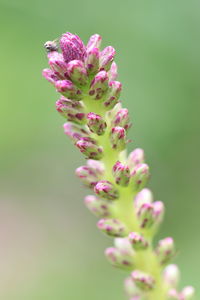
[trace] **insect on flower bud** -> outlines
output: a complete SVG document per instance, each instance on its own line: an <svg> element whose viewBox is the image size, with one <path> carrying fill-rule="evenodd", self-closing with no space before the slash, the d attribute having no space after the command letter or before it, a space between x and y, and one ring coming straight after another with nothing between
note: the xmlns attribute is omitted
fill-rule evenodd
<svg viewBox="0 0 200 300"><path fill-rule="evenodd" d="M180 272L178 266L174 264L172 264L168 265L164 270L163 273L163 277L166 284L171 288L176 288L179 282L180 278Z"/></svg>
<svg viewBox="0 0 200 300"><path fill-rule="evenodd" d="M117 79L118 75L117 69L117 65L114 61L111 65L110 69L108 73L109 79L109 81L115 81Z"/></svg>
<svg viewBox="0 0 200 300"><path fill-rule="evenodd" d="M153 212L153 205L149 203L144 203L140 208L137 213L138 220L141 228L146 229L150 228L154 223Z"/></svg>
<svg viewBox="0 0 200 300"><path fill-rule="evenodd" d="M116 52L114 48L111 46L107 46L109 47L104 48L102 52L100 54L100 70L104 70L108 71L110 68L114 58Z"/></svg>
<svg viewBox="0 0 200 300"><path fill-rule="evenodd" d="M116 126L118 127L113 127L111 130L110 136L110 140L112 148L117 150L120 151L124 150L126 145L126 132L124 128L122 127Z"/></svg>
<svg viewBox="0 0 200 300"><path fill-rule="evenodd" d="M128 231L127 230L126 226L119 220L115 219L102 219L97 223L97 227L103 232L110 236L115 237L122 237L126 236Z"/></svg>
<svg viewBox="0 0 200 300"><path fill-rule="evenodd" d="M71 60L67 65L67 73L69 77L75 84L84 85L87 83L88 79L86 70L82 61L78 60Z"/></svg>
<svg viewBox="0 0 200 300"><path fill-rule="evenodd" d="M85 56L86 48L83 43L82 41L78 36L68 32L63 34L60 40L60 47L62 51L66 63L67 63L72 60L79 60L83 61Z"/></svg>
<svg viewBox="0 0 200 300"><path fill-rule="evenodd" d="M193 299L195 293L195 289L191 286L188 286L184 288L181 293L182 298L179 299L183 300L181 299L185 300L188 300Z"/></svg>
<svg viewBox="0 0 200 300"><path fill-rule="evenodd" d="M83 154L88 158L96 160L100 160L103 156L103 149L102 147L97 145L95 140L88 137L84 137L77 141L75 145L76 145Z"/></svg>
<svg viewBox="0 0 200 300"><path fill-rule="evenodd" d="M140 289L144 291L149 291L153 289L155 285L155 281L153 277L150 275L142 272L138 270L134 270L136 271L132 272L131 277L136 286Z"/></svg>
<svg viewBox="0 0 200 300"><path fill-rule="evenodd" d="M87 118L88 122L87 124L91 132L96 133L98 135L103 135L106 129L107 125L106 123L100 115L99 115L91 112L87 114Z"/></svg>
<svg viewBox="0 0 200 300"><path fill-rule="evenodd" d="M74 141L76 142L77 141L84 137L88 137L89 136L89 132L87 130L80 127L79 126L72 123L68 123L68 122L63 125L64 131L64 133L68 136Z"/></svg>
<svg viewBox="0 0 200 300"><path fill-rule="evenodd" d="M109 88L106 97L106 101L104 103L105 108L108 110L112 109L118 102L122 88L122 84L120 82L116 81L110 81L109 84Z"/></svg>
<svg viewBox="0 0 200 300"><path fill-rule="evenodd" d="M79 101L82 99L82 94L81 90L76 87L71 81L67 80L59 80L55 82L55 86L58 92L59 92L64 96L67 98Z"/></svg>
<svg viewBox="0 0 200 300"><path fill-rule="evenodd" d="M146 164L138 164L133 170L131 174L131 181L134 190L139 191L146 185L149 179L150 175L149 170L149 166Z"/></svg>
<svg viewBox="0 0 200 300"><path fill-rule="evenodd" d="M134 259L132 255L125 253L124 253L119 249L114 247L110 247L105 250L105 255L109 262L115 267L126 270L131 270L134 266Z"/></svg>
<svg viewBox="0 0 200 300"><path fill-rule="evenodd" d="M85 124L86 122L86 116L85 116L83 104L79 101L75 101L68 99L63 96L56 102L56 110L65 118L67 118L67 120L78 124Z"/></svg>
<svg viewBox="0 0 200 300"><path fill-rule="evenodd" d="M56 51L58 51L58 46L56 42L56 40L52 41L49 41L45 42L44 47L48 53Z"/></svg>
<svg viewBox="0 0 200 300"><path fill-rule="evenodd" d="M62 54L55 51L48 53L49 63L50 67L60 79L64 79L66 78L67 66L66 62L65 62Z"/></svg>
<svg viewBox="0 0 200 300"><path fill-rule="evenodd" d="M113 167L112 171L115 179L116 184L120 185L121 186L128 186L130 179L130 171L128 167L128 166L123 165L121 162L117 161Z"/></svg>
<svg viewBox="0 0 200 300"><path fill-rule="evenodd" d="M55 82L58 81L58 77L56 75L52 70L47 68L48 69L44 69L42 73L43 77L48 81L54 85L55 85Z"/></svg>
<svg viewBox="0 0 200 300"><path fill-rule="evenodd" d="M153 195L151 191L149 189L145 188L143 189L135 196L134 203L136 210L137 211L139 210L141 206L145 203L152 203L153 201Z"/></svg>
<svg viewBox="0 0 200 300"><path fill-rule="evenodd" d="M139 148L137 148L129 154L127 163L128 163L130 170L132 171L135 167L136 166L140 164L144 163L144 150Z"/></svg>
<svg viewBox="0 0 200 300"><path fill-rule="evenodd" d="M99 48L101 44L102 39L100 35L99 34L95 34L91 36L88 42L87 46L87 50L89 50L95 48Z"/></svg>
<svg viewBox="0 0 200 300"><path fill-rule="evenodd" d="M129 235L129 240L131 244L135 250L142 250L146 249L149 245L148 241L147 241L143 236L136 232L131 232Z"/></svg>
<svg viewBox="0 0 200 300"><path fill-rule="evenodd" d="M85 62L85 66L87 70L88 74L92 74L96 73L99 69L99 49L97 48L91 48L93 49L88 49L86 53Z"/></svg>
<svg viewBox="0 0 200 300"><path fill-rule="evenodd" d="M110 200L114 200L118 198L119 196L119 195L118 191L117 191L112 183L108 181L104 180L100 181L99 181L94 188L94 192L99 196L106 199Z"/></svg>
<svg viewBox="0 0 200 300"><path fill-rule="evenodd" d="M112 125L114 126L118 126L122 127L126 130L128 130L131 126L130 120L129 118L128 109L124 108L122 109L121 109L117 112L112 121Z"/></svg>
<svg viewBox="0 0 200 300"><path fill-rule="evenodd" d="M157 246L155 250L156 253L160 264L164 265L168 263L171 259L171 258L175 256L176 253L175 248L174 242L173 238L169 237L168 237L164 239L159 241Z"/></svg>
<svg viewBox="0 0 200 300"><path fill-rule="evenodd" d="M89 94L90 95L92 99L99 100L103 97L108 88L108 76L107 72L103 71L100 71L94 78L91 83L90 87Z"/></svg>
<svg viewBox="0 0 200 300"><path fill-rule="evenodd" d="M108 203L108 201L101 199L100 199L93 195L89 195L85 197L84 202L87 208L96 216L100 218L109 217L111 216L111 211L112 207L111 203Z"/></svg>

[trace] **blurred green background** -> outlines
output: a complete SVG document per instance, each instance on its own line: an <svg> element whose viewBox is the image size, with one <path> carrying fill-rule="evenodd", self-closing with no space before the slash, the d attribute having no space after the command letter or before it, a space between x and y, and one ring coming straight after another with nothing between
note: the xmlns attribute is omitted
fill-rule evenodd
<svg viewBox="0 0 200 300"><path fill-rule="evenodd" d="M41 77L41 70L47 66L43 43L47 40L52 40L67 30L80 35L85 43L91 34L98 33L103 36L104 46L113 45L117 51L116 59L124 89L121 97L125 107L129 108L133 123L129 136L134 141L129 146L129 150L139 146L145 149L147 160L151 167L152 177L150 184L157 200L162 200L166 203L167 213L159 238L171 235L175 238L180 252L177 259L182 271L182 284L193 284L197 290L197 300L200 296L200 233L200 182L199 178L200 162L199 116L200 112L200 2L196 0L185 1L181 0L168 1L158 0L95 1L89 0L66 1L38 0L0 0L1 36L1 98L0 121L1 150L0 161L1 168L0 209L0 298L6 300L44 300L85 299L90 300L113 299L118 300L125 299L122 289L122 281L126 274L112 268L106 261L103 254L104 248L113 242L99 233L95 226L96 220L85 208L82 200L87 191L74 176L74 169L84 162L83 158L64 135L62 128L63 119L55 112L54 103L58 96L50 84Z"/></svg>

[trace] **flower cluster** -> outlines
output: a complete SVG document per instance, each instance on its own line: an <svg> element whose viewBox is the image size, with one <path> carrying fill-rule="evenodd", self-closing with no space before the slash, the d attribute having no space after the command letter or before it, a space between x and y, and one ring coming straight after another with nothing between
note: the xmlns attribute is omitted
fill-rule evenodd
<svg viewBox="0 0 200 300"><path fill-rule="evenodd" d="M64 133L69 136L76 147L87 159L86 165L76 168L76 174L85 186L92 190L93 194L85 197L85 204L90 211L99 218L97 226L104 234L114 238L114 245L105 250L105 255L110 263L115 267L128 271L130 275L125 281L125 290L130 300L164 300L169 299L188 300L193 298L194 289L189 286L178 292L179 271L177 266L168 264L177 252L173 240L170 236L161 240L153 247L153 239L163 219L165 208L163 202L154 200L152 192L146 186L150 175L149 166L145 163L144 152L141 148L134 149L127 157L126 146L128 142L127 134L131 125L128 110L122 106L119 100L122 84L117 80L117 66L114 61L115 49L109 46L100 51L101 37L97 34L91 36L86 46L78 36L67 32L60 37L59 45L54 41L45 43L50 68L43 70L43 75L56 89L60 96L56 103L56 109L67 121L64 125Z"/></svg>

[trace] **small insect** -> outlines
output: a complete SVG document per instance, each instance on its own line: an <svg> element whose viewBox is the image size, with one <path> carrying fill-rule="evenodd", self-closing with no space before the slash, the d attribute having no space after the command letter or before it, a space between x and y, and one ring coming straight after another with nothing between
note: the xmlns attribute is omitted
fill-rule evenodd
<svg viewBox="0 0 200 300"><path fill-rule="evenodd" d="M44 48L45 48L47 52L57 51L58 50L57 39L53 41L48 41L44 44Z"/></svg>

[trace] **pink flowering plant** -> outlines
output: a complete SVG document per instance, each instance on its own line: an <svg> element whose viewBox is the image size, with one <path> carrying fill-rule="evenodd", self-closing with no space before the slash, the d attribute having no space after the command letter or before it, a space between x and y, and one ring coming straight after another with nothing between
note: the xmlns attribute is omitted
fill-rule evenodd
<svg viewBox="0 0 200 300"><path fill-rule="evenodd" d="M43 75L56 89L60 96L56 103L56 109L67 121L64 125L64 133L71 139L75 146L84 156L87 160L86 164L76 169L76 174L85 186L91 190L92 194L86 196L84 201L87 208L99 219L97 226L100 231L114 239L114 245L105 250L105 256L114 267L124 270L127 274L124 284L126 294L130 300L165 300L169 299L185 300L194 299L194 289L191 285L179 290L178 286L180 274L178 267L170 262L176 253L173 238L169 237L164 238L154 245L153 240L163 219L165 208L163 202L154 200L151 190L145 187L149 179L149 166L145 163L144 152L141 148L134 149L128 156L126 148L128 142L127 135L128 131L131 126L128 110L122 106L119 100L122 87L121 83L117 80L117 66L114 61L115 50L111 45L100 51L101 36L97 34L91 36L86 46L77 35L67 32L61 36L59 43L54 41L45 43L50 68L43 70Z"/></svg>

